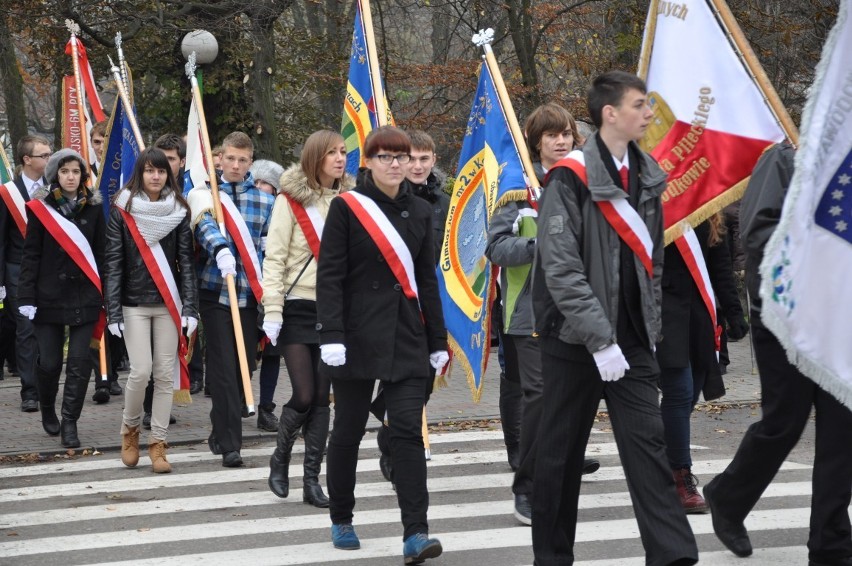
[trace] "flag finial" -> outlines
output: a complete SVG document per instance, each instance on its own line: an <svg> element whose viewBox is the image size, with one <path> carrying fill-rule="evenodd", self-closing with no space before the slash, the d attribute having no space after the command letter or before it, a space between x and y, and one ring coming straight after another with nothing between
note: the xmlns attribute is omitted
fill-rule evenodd
<svg viewBox="0 0 852 566"><path fill-rule="evenodd" d="M479 47L491 44L493 40L494 36L494 31L491 27L486 29L478 30L480 31L472 36L472 42Z"/></svg>
<svg viewBox="0 0 852 566"><path fill-rule="evenodd" d="M80 32L80 27L77 23L70 19L66 19L65 22L66 27L72 35L78 35Z"/></svg>
<svg viewBox="0 0 852 566"><path fill-rule="evenodd" d="M114 43L116 48L120 50L122 45L122 35L120 31L115 34L115 36Z"/></svg>
<svg viewBox="0 0 852 566"><path fill-rule="evenodd" d="M188 78L191 79L195 76L196 66L196 52L193 50L187 59L187 62L185 66L185 71Z"/></svg>

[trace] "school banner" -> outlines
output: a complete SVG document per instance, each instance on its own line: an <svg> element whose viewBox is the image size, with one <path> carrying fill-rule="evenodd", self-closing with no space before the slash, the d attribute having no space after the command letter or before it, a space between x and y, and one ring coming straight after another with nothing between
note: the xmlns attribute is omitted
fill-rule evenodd
<svg viewBox="0 0 852 566"><path fill-rule="evenodd" d="M109 121L105 138L103 161L98 181L97 189L102 194L104 211L108 216L113 196L128 182L140 150L129 120L119 97L116 97L112 113Z"/></svg>
<svg viewBox="0 0 852 566"><path fill-rule="evenodd" d="M837 21L827 40L803 117L801 144L796 154L795 171L784 205L780 222L767 246L761 268L762 319L785 346L789 359L818 384L852 410L852 350L849 343L849 323L852 319L852 302L849 298L849 283L852 279L852 23L849 0L841 0Z"/></svg>

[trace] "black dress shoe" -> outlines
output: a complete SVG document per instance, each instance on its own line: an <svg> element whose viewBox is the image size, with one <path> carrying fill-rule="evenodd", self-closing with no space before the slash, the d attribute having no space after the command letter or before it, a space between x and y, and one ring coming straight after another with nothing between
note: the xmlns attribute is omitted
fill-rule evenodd
<svg viewBox="0 0 852 566"><path fill-rule="evenodd" d="M223 454L223 459L222 463L223 467L235 468L243 465L243 462L239 452L237 451L231 451Z"/></svg>
<svg viewBox="0 0 852 566"><path fill-rule="evenodd" d="M121 387L117 381L112 381L114 382L110 382L109 388L109 392L111 396L118 396L122 395L123 391L122 387Z"/></svg>
<svg viewBox="0 0 852 566"><path fill-rule="evenodd" d="M391 459L391 455L382 453L380 456L379 461L380 469L384 478L389 482L393 482L393 471Z"/></svg>
<svg viewBox="0 0 852 566"><path fill-rule="evenodd" d="M21 406L21 412L38 412L38 401L31 399L27 399L22 401Z"/></svg>
<svg viewBox="0 0 852 566"><path fill-rule="evenodd" d="M531 512L532 511L528 496L524 494L516 494L514 497L514 515L516 519L524 525L531 526L532 522Z"/></svg>
<svg viewBox="0 0 852 566"><path fill-rule="evenodd" d="M600 468L600 464L598 460L586 458L583 466L582 475L586 475L591 474L595 472Z"/></svg>
<svg viewBox="0 0 852 566"><path fill-rule="evenodd" d="M197 393L201 392L204 388L203 382L201 381L193 381L195 382L191 382L189 391L191 395L197 394Z"/></svg>
<svg viewBox="0 0 852 566"><path fill-rule="evenodd" d="M212 454L217 455L221 455L222 453L221 447L215 437L211 433L208 438L208 446Z"/></svg>
<svg viewBox="0 0 852 566"><path fill-rule="evenodd" d="M110 398L110 390L108 386L100 386L96 388L95 392L92 397L92 400L99 404L103 404L109 402Z"/></svg>
<svg viewBox="0 0 852 566"><path fill-rule="evenodd" d="M841 558L835 558L827 559L829 558L818 559L810 558L808 564L810 566L852 566L852 556Z"/></svg>
<svg viewBox="0 0 852 566"><path fill-rule="evenodd" d="M714 494L716 486L716 479L714 479L703 488L704 498L710 510L712 518L712 525L715 533L718 538L731 552L740 557L746 557L751 555L753 551L747 531L743 523L731 521L723 516L723 512L719 507Z"/></svg>

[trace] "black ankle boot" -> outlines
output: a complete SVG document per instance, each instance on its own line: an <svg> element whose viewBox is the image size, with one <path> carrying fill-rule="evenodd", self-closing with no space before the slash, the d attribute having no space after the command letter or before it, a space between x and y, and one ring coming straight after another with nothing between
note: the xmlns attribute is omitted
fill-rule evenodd
<svg viewBox="0 0 852 566"><path fill-rule="evenodd" d="M92 368L92 364L90 358L75 358L69 357L66 363L66 375L61 412L62 420L60 430L62 447L71 448L76 448L81 445L77 432L77 422L82 411Z"/></svg>
<svg viewBox="0 0 852 566"><path fill-rule="evenodd" d="M60 434L60 423L55 410L55 402L58 390L59 372L47 372L36 364L36 373L42 424L45 432L51 436L56 436Z"/></svg>
<svg viewBox="0 0 852 566"><path fill-rule="evenodd" d="M519 450L523 407L522 405L523 397L520 384L507 379L501 374L499 397L499 406L504 440L507 450L507 459L512 470L516 471L520 464L520 455Z"/></svg>
<svg viewBox="0 0 852 566"><path fill-rule="evenodd" d="M77 425L76 421L67 420L63 418L60 426L61 440L62 446L66 448L77 448L81 446L77 432Z"/></svg>
<svg viewBox="0 0 852 566"><path fill-rule="evenodd" d="M270 489L277 497L286 498L289 493L289 466L292 452L292 448L299 430L307 417L308 411L300 413L285 405L282 410L277 433L277 445L270 459L270 472L268 483Z"/></svg>
<svg viewBox="0 0 852 566"><path fill-rule="evenodd" d="M329 508L329 501L319 484L318 477L329 432L330 411L329 407L313 406L307 418L305 425L305 448L303 486L303 501L319 508Z"/></svg>

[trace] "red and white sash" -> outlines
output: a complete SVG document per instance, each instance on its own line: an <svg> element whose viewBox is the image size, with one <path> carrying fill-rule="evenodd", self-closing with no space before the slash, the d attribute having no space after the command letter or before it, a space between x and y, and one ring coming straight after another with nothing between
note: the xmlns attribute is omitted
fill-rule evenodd
<svg viewBox="0 0 852 566"><path fill-rule="evenodd" d="M23 237L26 237L26 230L27 222L25 209L26 201L13 181L4 185L0 185L0 195L5 203L8 210Z"/></svg>
<svg viewBox="0 0 852 566"><path fill-rule="evenodd" d="M610 225L640 260L650 278L653 278L653 241L646 225L635 209L631 206L625 197L612 200L595 201L604 217ZM583 152L579 150L574 150L565 158L556 163L552 169L561 166L570 168L583 182L588 188L588 181Z"/></svg>
<svg viewBox="0 0 852 566"><path fill-rule="evenodd" d="M69 256L102 295L102 287L97 266L91 246L87 239L75 224L65 218L54 209L39 200L30 200L26 205L35 215L51 236ZM101 314L94 330L93 337L99 340L105 327L105 314L101 308Z"/></svg>
<svg viewBox="0 0 852 566"><path fill-rule="evenodd" d="M186 358L188 349L187 338L183 335L181 318L183 307L176 281L163 249L159 242L152 246L148 245L141 233L132 215L120 207L116 207L122 216L146 266L153 280L176 327L178 335L178 353L173 376L173 386L175 390L189 389L190 384L188 367Z"/></svg>
<svg viewBox="0 0 852 566"><path fill-rule="evenodd" d="M222 207L224 224L228 233L234 242L243 264L249 284L256 300L260 304L263 296L261 268L256 249L248 227L235 204L225 192L220 190L219 194Z"/></svg>
<svg viewBox="0 0 852 566"><path fill-rule="evenodd" d="M410 251L395 227L372 199L355 191L349 191L339 195L353 212L379 249L382 255L399 282L405 295L410 299L419 299L414 271L414 263Z"/></svg>
<svg viewBox="0 0 852 566"><path fill-rule="evenodd" d="M318 260L322 233L325 221L316 205L303 206L303 205L285 193L281 193L287 200L305 237L314 258Z"/></svg>
<svg viewBox="0 0 852 566"><path fill-rule="evenodd" d="M718 324L715 295L711 283L705 260L697 237L691 226L683 221L683 235L674 241L696 285L709 314L714 332L714 340L717 359L720 348L721 328Z"/></svg>

